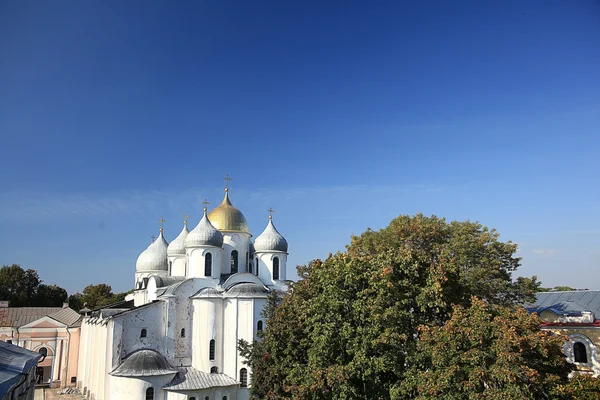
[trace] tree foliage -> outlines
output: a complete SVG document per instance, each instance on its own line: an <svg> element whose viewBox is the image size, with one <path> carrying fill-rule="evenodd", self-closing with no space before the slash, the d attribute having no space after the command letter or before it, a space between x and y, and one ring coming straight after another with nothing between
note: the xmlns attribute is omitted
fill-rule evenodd
<svg viewBox="0 0 600 400"><path fill-rule="evenodd" d="M267 328L261 341L244 348L253 365L253 382L252 393L255 398L353 399L388 399L413 365L421 326L443 326L450 318L455 306L470 307L474 296L492 305L509 306L532 298L540 283L534 278L523 278L513 281L512 274L520 265L520 259L514 256L517 246L510 242L501 242L497 232L472 222L446 222L443 218L418 216L401 216L391 221L389 226L379 231L368 230L361 235L353 238L347 250L298 268L301 281L296 283L267 321Z"/></svg>
<svg viewBox="0 0 600 400"><path fill-rule="evenodd" d="M420 400L434 398L445 400L465 399L480 400L498 400L547 399L554 387L567 382L567 377L572 368L567 362L562 349L565 338L540 329L540 322L536 315L530 314L522 307L510 307L492 306L484 301L474 298L471 307L455 306L451 318L442 326L422 326L419 330L419 339L409 367L400 383L392 392L392 398Z"/></svg>
<svg viewBox="0 0 600 400"><path fill-rule="evenodd" d="M123 301L126 295L132 292L132 291L114 294L110 285L105 284L100 284L86 286L81 293L75 293L69 297L69 306L78 311L86 305L87 308L92 309L98 308L121 301Z"/></svg>
<svg viewBox="0 0 600 400"><path fill-rule="evenodd" d="M0 267L0 300L8 300L11 307L27 307L36 306L59 307L67 300L67 291L60 287L55 285L47 285L43 284L36 270L30 269L24 270L17 264Z"/></svg>

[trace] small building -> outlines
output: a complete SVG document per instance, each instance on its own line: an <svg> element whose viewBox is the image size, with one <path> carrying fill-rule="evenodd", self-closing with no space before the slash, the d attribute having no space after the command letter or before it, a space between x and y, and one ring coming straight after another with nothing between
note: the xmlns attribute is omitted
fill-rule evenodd
<svg viewBox="0 0 600 400"><path fill-rule="evenodd" d="M38 383L47 383L57 387L75 386L77 378L81 316L66 303L61 307L0 307L0 341L15 345L40 354L44 357L35 370L36 378Z"/></svg>
<svg viewBox="0 0 600 400"><path fill-rule="evenodd" d="M44 357L42 354L30 351L8 343L0 341L0 400L33 400L36 380L35 373L35 368L39 360Z"/></svg>
<svg viewBox="0 0 600 400"><path fill-rule="evenodd" d="M596 377L600 376L600 363L598 353L598 346L600 346L600 310L600 290L581 290L577 291L543 292L537 294L535 303L527 308L531 312L536 312L542 321L542 329L551 331L557 334L565 336L569 339L565 342L564 349L567 360L575 365L579 373Z"/></svg>

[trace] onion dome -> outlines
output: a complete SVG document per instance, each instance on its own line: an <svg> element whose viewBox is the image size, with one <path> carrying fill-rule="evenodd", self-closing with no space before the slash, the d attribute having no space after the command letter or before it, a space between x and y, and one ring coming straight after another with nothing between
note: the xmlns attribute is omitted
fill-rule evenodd
<svg viewBox="0 0 600 400"><path fill-rule="evenodd" d="M255 239L254 244L254 248L256 252L261 252L276 251L287 252L288 248L288 244L286 240L277 230L274 226L272 222L272 218L270 215L268 224L264 231Z"/></svg>
<svg viewBox="0 0 600 400"><path fill-rule="evenodd" d="M185 255L185 240L189 232L187 226L187 221L186 221L183 228L181 232L169 245L167 250L168 256L172 256Z"/></svg>
<svg viewBox="0 0 600 400"><path fill-rule="evenodd" d="M161 231L158 238L154 242L149 245L147 249L142 252L138 258L136 264L136 272L153 271L168 271L168 263L167 252L168 244L165 239L161 227Z"/></svg>
<svg viewBox="0 0 600 400"><path fill-rule="evenodd" d="M223 236L221 232L213 226L206 213L206 209L205 207L203 217L196 227L191 231L190 231L185 240L185 248L204 246L208 246L221 247L223 244Z"/></svg>
<svg viewBox="0 0 600 400"><path fill-rule="evenodd" d="M225 196L221 204L211 211L209 215L210 220L216 228L222 231L244 232L250 234L249 226L242 212L232 206L228 196L228 189L226 189Z"/></svg>

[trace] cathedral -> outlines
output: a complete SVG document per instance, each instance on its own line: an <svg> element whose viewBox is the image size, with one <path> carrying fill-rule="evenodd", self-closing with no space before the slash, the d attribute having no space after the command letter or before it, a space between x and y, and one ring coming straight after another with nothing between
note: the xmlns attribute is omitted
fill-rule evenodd
<svg viewBox="0 0 600 400"><path fill-rule="evenodd" d="M138 257L135 270L134 291L123 303L92 311L84 308L77 378L77 385L90 399L201 400L248 400L252 372L236 349L239 340L253 341L265 326L262 311L270 291L287 291L286 279L287 241L276 229L270 215L265 230L253 240L245 216L231 204L227 187L223 201L208 214L206 207L198 224L190 231L185 220L180 234L168 244L161 226L159 236Z"/></svg>

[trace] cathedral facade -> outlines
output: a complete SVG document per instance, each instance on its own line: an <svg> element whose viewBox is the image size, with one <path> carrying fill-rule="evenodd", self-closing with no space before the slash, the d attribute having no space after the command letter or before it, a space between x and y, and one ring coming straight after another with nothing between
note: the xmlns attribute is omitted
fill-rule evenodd
<svg viewBox="0 0 600 400"><path fill-rule="evenodd" d="M266 324L261 314L271 291L286 291L286 267L288 243L275 227L270 216L265 230L253 241L245 216L231 204L227 188L222 203L207 215L207 208L199 222L190 232L185 221L182 231L171 243L167 243L162 227L158 237L139 256L136 265L133 295L124 303L93 311L85 310L81 330L81 340L77 385L90 399L201 400L242 400L250 398L251 371L237 350L238 340L253 341Z"/></svg>

